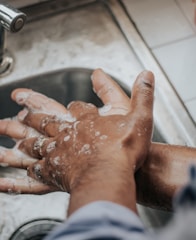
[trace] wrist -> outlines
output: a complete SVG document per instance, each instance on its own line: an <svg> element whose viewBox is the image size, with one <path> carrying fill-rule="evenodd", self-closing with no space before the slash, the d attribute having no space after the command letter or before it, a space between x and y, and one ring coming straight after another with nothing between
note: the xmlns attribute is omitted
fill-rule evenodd
<svg viewBox="0 0 196 240"><path fill-rule="evenodd" d="M136 212L136 200L134 174L134 170L129 168L123 169L119 166L117 169L112 166L104 168L100 171L93 172L93 171L89 172L82 177L75 186L73 186L70 193L71 195L70 199L70 203L68 211L68 215L69 215L79 208L89 203L96 201L108 201L116 203L127 207Z"/></svg>

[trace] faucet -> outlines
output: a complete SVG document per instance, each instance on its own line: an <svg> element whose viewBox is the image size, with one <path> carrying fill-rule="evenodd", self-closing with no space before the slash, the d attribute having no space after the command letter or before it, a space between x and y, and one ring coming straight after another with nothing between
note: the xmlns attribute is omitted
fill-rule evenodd
<svg viewBox="0 0 196 240"><path fill-rule="evenodd" d="M5 75L10 69L12 65L13 61L13 59L8 52L5 46L5 38L6 32L5 34L5 29L13 33L17 32L22 29L26 20L26 15L20 11L12 7L5 4L0 4L0 76Z"/></svg>

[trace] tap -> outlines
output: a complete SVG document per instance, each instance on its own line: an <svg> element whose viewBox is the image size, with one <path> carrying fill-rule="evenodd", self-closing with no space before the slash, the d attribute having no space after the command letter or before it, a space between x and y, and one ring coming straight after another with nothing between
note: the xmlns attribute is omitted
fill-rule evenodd
<svg viewBox="0 0 196 240"><path fill-rule="evenodd" d="M0 76L5 74L10 68L13 62L13 61L12 57L8 53L6 47L5 48L6 39L5 34L6 36L5 30L6 30L13 33L20 31L23 27L25 23L26 19L26 15L22 12L17 9L14 8L5 4L0 4Z"/></svg>

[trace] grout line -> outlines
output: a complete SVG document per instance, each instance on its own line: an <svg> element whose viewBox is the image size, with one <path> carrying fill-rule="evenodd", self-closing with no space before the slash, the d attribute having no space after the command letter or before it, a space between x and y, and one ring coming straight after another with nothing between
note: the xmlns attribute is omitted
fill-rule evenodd
<svg viewBox="0 0 196 240"><path fill-rule="evenodd" d="M174 1L179 9L180 11L188 22L188 23L192 30L196 33L196 26L194 29L193 24L195 23L191 23L189 19L185 13L185 12L181 7L181 6L177 0L174 0Z"/></svg>
<svg viewBox="0 0 196 240"><path fill-rule="evenodd" d="M186 40L192 39L196 37L196 32L195 34L187 36L183 38L178 39L173 41L170 41L163 44L157 45L151 47L152 50L158 49L162 47L163 47L177 43L182 42Z"/></svg>
<svg viewBox="0 0 196 240"><path fill-rule="evenodd" d="M186 103L188 103L192 101L196 101L196 97L193 97L189 99L184 101Z"/></svg>

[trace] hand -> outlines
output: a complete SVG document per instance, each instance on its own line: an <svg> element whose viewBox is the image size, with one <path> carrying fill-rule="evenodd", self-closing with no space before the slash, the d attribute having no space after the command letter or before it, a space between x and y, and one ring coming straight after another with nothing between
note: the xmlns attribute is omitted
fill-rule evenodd
<svg viewBox="0 0 196 240"><path fill-rule="evenodd" d="M138 92L138 84L135 85L133 93L133 97L130 105L130 100L124 93L117 84L110 79L107 79L107 82L100 80L108 77L101 71L97 69L94 74L93 82L94 86L102 100L107 106L111 103L111 109L104 115L119 114L123 114L125 115L128 111L132 112L134 108L134 92L137 96ZM13 93L13 98L20 104L24 104L34 112L38 112L46 111L50 113L52 104L55 108L58 104L58 110L55 112L67 114L68 110L61 105L48 99L42 95L38 94L41 99L37 98L36 93L31 92L25 95L28 95L28 101L18 96L21 94L17 94L17 92L21 93L23 90L18 90ZM40 113L36 114L29 113L24 120L25 123L30 125L45 134L46 133L52 137L59 134L58 130L64 123L58 119L55 119ZM42 157L39 151L43 151L44 149L39 150L38 148L39 152L31 152L32 145L38 140L33 139L22 142L19 148L28 153L34 157ZM92 106L92 108L90 111L94 117L90 121L98 126L101 125L106 126L101 122L105 123L106 118L104 118L99 116L96 108ZM51 173L47 175L50 171L45 171L45 168L42 168L44 173L38 174L46 180L43 181L53 185L60 182L53 177L51 177ZM77 121L86 114L84 111L82 116L78 116L78 107L85 106L85 103L74 103L70 107L69 111L78 118ZM4 123L8 124L7 131L8 135L20 138L24 137L17 133L18 132L14 133L13 125L12 121ZM70 190L70 186L66 187L66 184L61 181L60 188L64 190ZM116 142L116 138L120 136L116 133L109 138L106 142L110 140ZM49 143L54 141L54 138L45 140L44 138L45 144L42 147L46 149L45 143L47 145ZM135 164L139 166L142 158L138 156L138 161L132 163L132 168ZM40 109L41 104L39 103L44 101L46 103L47 100L49 104L45 104L44 103L44 107L49 109ZM25 137L29 135L29 128L27 128L22 125L24 128ZM30 175L34 177L38 177L37 173L33 172L31 167ZM73 123L69 123L70 130L74 128L76 121ZM147 99L149 97L148 106L152 100L152 96L143 96ZM68 130L68 136L73 140L74 132L73 130L72 136ZM111 90L112 88L114 92L116 91L117 95L113 98L113 93ZM93 140L93 136L91 136L89 140L89 146ZM122 115L119 119L125 121L125 125L128 124L125 119L123 120ZM89 120L87 119L82 126L86 124L89 124ZM115 123L113 128L111 127L112 132L117 125ZM39 124L45 122L45 129L44 127ZM131 118L134 122L134 113L129 115L133 115ZM148 77L149 75L152 82L152 76L149 72ZM108 120L111 121L111 116L108 116ZM22 113L20 113L18 118L21 118ZM40 166L42 167L42 161L39 162ZM143 78L142 73L139 78L139 79ZM34 103L34 99L38 99L38 101ZM142 152L144 157L146 150ZM43 139L39 138L41 142L43 143ZM73 148L70 152L71 156L72 155ZM102 128L98 127L98 130L102 130ZM13 166L16 162L12 161ZM111 133L106 131L107 135ZM32 163L28 163L26 165L28 166ZM5 132L4 130L1 130L2 133ZM140 124L138 119L137 124ZM28 89L24 91L27 93ZM48 154L48 158L51 156ZM118 118L115 120L119 121ZM64 136L63 133L60 134ZM101 146L98 144L99 148ZM15 185L15 190L17 187ZM97 119L96 121L95 116ZM143 148L146 149L146 147Z"/></svg>
<svg viewBox="0 0 196 240"><path fill-rule="evenodd" d="M0 146L0 166L5 167L3 166L16 167L22 169L27 169L30 164L35 162L38 160L31 157L20 151L18 147L23 139L33 137L40 136L40 133L34 129L22 124L20 120L28 110L34 112L49 112L52 114L62 114L66 113L65 107L61 104L41 94L32 91L28 89L18 89L12 92L12 99L20 105L25 105L26 108L23 111L19 112L17 116L11 119L6 119L0 120L0 135L6 135L12 138L16 141L16 146L12 149L8 149ZM26 176L21 178L17 177L16 179L8 178L0 178L0 192L9 192L39 194L50 192L54 191L58 189L48 185L39 182L31 178ZM25 95L29 96L27 101L23 104L22 100Z"/></svg>

